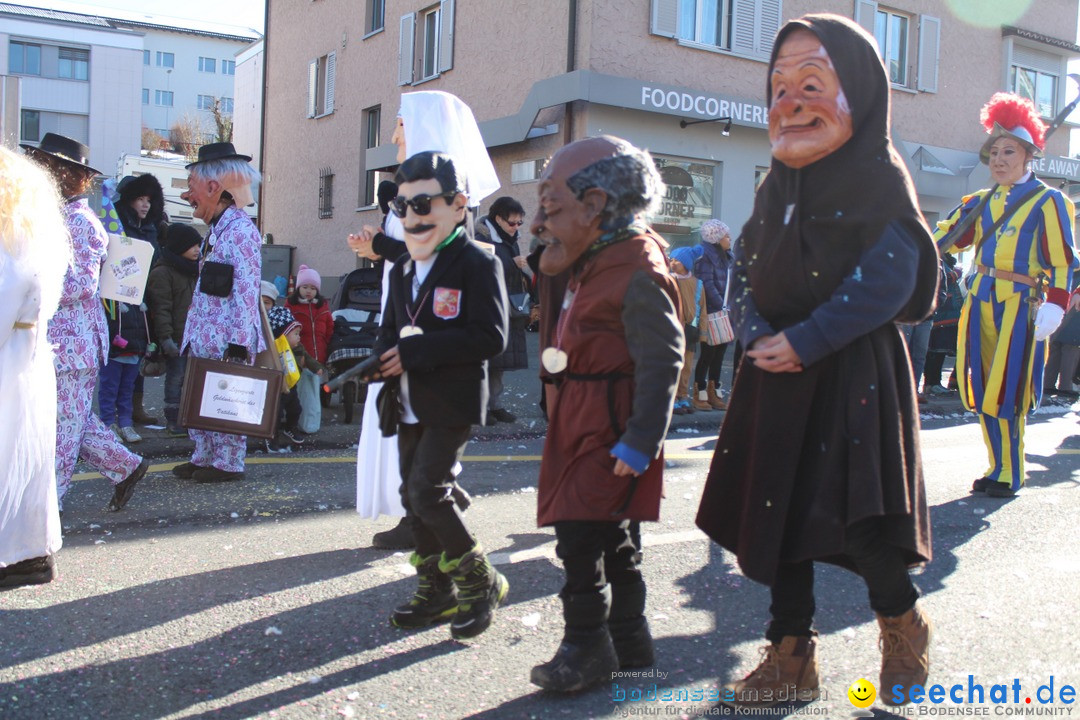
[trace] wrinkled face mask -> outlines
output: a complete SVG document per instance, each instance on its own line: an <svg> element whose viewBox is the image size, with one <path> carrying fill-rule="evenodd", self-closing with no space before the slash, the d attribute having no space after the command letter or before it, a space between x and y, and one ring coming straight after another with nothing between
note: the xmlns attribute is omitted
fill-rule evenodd
<svg viewBox="0 0 1080 720"><path fill-rule="evenodd" d="M853 133L851 111L830 58L822 44L812 32L800 29L792 32L783 41L772 69L770 78L772 94L769 115L769 135L773 157L791 168L802 168L835 152L851 138Z"/></svg>

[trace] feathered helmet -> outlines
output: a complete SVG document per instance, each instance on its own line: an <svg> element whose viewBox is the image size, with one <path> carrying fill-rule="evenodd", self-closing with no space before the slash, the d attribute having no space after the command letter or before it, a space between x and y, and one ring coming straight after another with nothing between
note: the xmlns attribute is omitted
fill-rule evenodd
<svg viewBox="0 0 1080 720"><path fill-rule="evenodd" d="M981 110L980 119L990 136L980 149L980 159L985 164L989 164L989 155L992 144L1001 137L1008 137L1017 141L1036 156L1040 156L1045 146L1045 134L1046 128L1031 100L1012 93L999 92L993 95L989 102Z"/></svg>

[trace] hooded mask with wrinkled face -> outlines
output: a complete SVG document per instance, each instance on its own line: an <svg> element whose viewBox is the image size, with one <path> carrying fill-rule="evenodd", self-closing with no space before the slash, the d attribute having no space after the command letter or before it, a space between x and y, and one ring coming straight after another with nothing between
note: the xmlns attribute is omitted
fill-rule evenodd
<svg viewBox="0 0 1080 720"><path fill-rule="evenodd" d="M546 247L540 258L540 270L547 275L555 275L569 268L604 232L601 228L602 214L607 198L602 189L590 189L579 199L566 183L576 173L600 161L617 155L620 147L605 137L582 139L558 150L543 171L538 189L540 207L529 229Z"/></svg>

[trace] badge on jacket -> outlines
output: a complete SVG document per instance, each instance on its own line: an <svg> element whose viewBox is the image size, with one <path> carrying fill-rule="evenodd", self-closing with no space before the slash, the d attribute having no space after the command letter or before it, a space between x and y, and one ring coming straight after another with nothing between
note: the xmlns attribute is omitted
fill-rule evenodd
<svg viewBox="0 0 1080 720"><path fill-rule="evenodd" d="M436 317L446 320L454 319L459 316L462 290L458 289L436 287L434 291L433 302L433 311Z"/></svg>

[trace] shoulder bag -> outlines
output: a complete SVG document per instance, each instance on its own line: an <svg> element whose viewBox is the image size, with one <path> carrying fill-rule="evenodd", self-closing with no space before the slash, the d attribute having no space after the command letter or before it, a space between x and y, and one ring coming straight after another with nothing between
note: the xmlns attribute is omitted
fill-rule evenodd
<svg viewBox="0 0 1080 720"><path fill-rule="evenodd" d="M728 301L731 282L731 265L728 266L723 306L720 311L707 314L705 326L706 343L711 346L726 344L734 339L734 332L730 321Z"/></svg>

